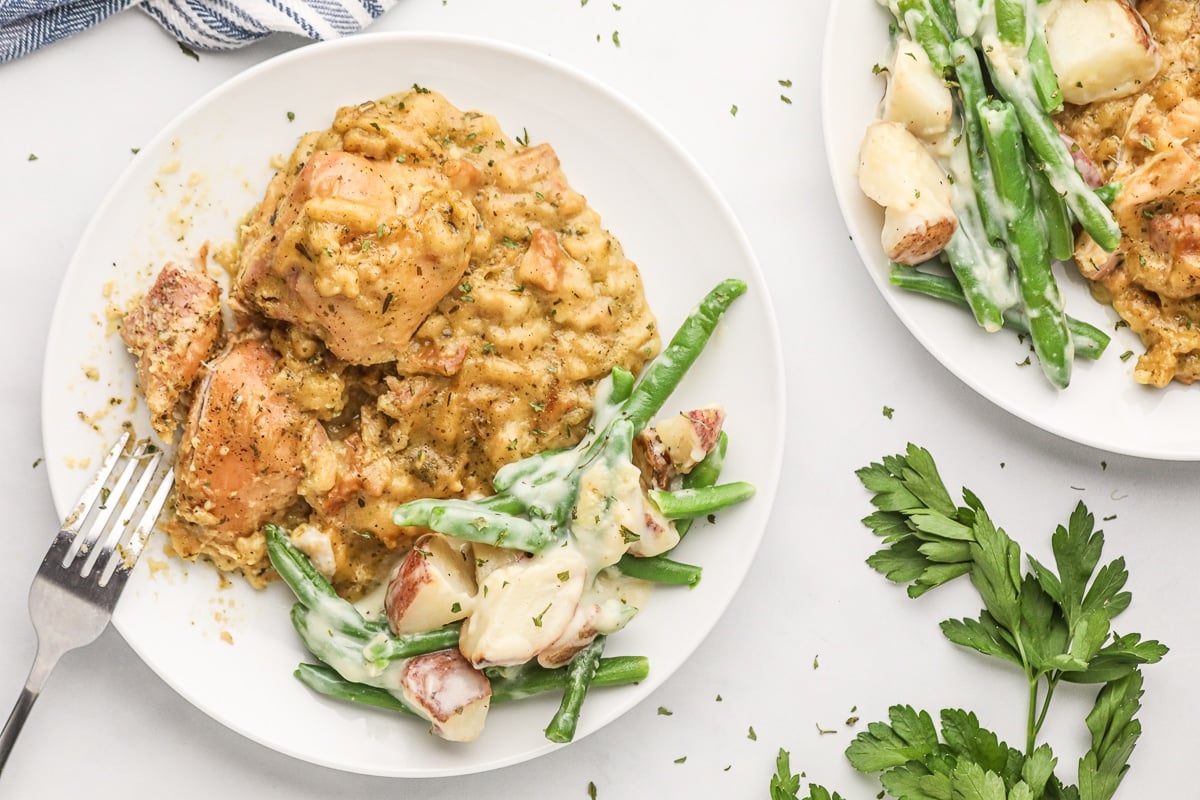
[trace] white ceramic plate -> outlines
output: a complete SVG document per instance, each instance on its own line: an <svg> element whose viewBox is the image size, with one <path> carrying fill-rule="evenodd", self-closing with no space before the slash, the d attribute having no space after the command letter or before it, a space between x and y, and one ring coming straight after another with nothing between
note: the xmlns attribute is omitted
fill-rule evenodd
<svg viewBox="0 0 1200 800"><path fill-rule="evenodd" d="M1136 336L1126 329L1115 330L1116 312L1093 301L1073 265L1060 265L1056 271L1069 313L1113 335L1112 343L1098 363L1076 360L1070 388L1059 393L1043 378L1029 349L1011 333L986 334L960 309L897 289L887 282L888 265L880 244L881 210L859 190L855 173L858 147L866 127L875 118L885 79L872 73L872 66L887 61L889 13L873 0L833 0L827 29L822 73L822 108L826 149L838 200L858 252L890 306L918 340L946 367L977 392L1018 417L1059 436L1108 451L1158 459L1200 460L1200 427L1193 422L1200 396L1196 389L1175 384L1161 390L1141 386L1132 379L1136 356L1121 360L1122 353L1144 351ZM1028 355L1034 363L1017 367Z"/></svg>
<svg viewBox="0 0 1200 800"><path fill-rule="evenodd" d="M107 327L105 310L144 289L165 258L188 258L205 242L230 241L238 219L262 196L273 154L290 152L301 132L327 127L336 108L404 89L415 83L441 90L456 106L495 113L505 130L554 144L571 183L585 194L640 267L662 331L672 331L704 293L724 277L740 277L750 284L675 398L678 407L719 400L728 408L731 445L725 475L757 484L758 498L724 515L713 529L698 527L680 548L680 558L705 566L704 579L694 591L662 589L630 628L610 639L608 654L645 654L651 659L651 679L636 687L596 690L588 696L578 738L615 719L659 686L697 647L739 588L767 523L782 458L784 401L781 351L767 291L747 242L726 204L690 158L653 122L596 82L538 55L479 40L433 35L373 35L301 49L252 69L197 102L140 152L92 220L68 269L49 333L43 390L46 461L57 508L64 514L122 420L128 419L135 377L131 360ZM417 722L315 696L290 676L305 655L287 619L292 597L281 583L257 593L238 579L226 587L211 568L170 558L151 545L118 608L113 623L149 666L198 708L251 739L301 759L350 771L393 776L438 776L493 769L551 751L541 732L559 702L549 696L494 708L481 740L466 746L437 741ZM149 431L144 410L131 414L139 431Z"/></svg>

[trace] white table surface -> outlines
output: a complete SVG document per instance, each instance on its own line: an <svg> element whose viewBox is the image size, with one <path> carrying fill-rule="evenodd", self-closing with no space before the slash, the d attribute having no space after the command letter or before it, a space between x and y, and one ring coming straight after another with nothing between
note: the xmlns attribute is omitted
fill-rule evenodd
<svg viewBox="0 0 1200 800"><path fill-rule="evenodd" d="M441 780L402 781L356 776L297 762L232 733L175 695L110 628L96 644L68 656L53 675L0 782L0 798L172 798L489 797L585 798L590 780L602 798L765 797L778 748L790 749L794 767L852 799L876 796L878 781L852 772L841 753L855 734L897 702L925 708L968 707L1014 745L1023 741L1024 692L1019 674L952 647L936 628L943 617L976 615L980 603L968 587L952 587L915 602L862 564L876 542L858 521L870 508L852 470L914 441L932 450L949 485L975 488L996 519L1038 556L1049 557L1048 535L1081 498L1105 521L1109 557L1126 556L1135 602L1117 627L1163 640L1173 648L1164 662L1145 670L1144 732L1120 797L1169 797L1190 793L1199 708L1195 568L1200 550L1189 502L1200 466L1115 456L1049 436L980 399L930 357L895 319L855 256L832 196L819 125L818 87L825 4L775 0L702 5L684 0L627 0L621 8L600 0L403 0L372 29L445 31L494 37L549 54L596 76L649 113L691 152L729 200L749 236L773 293L785 348L789 400L788 455L769 531L740 594L692 659L645 702L600 732L540 759L488 774ZM87 221L136 148L197 97L245 68L300 43L283 37L234 53L189 58L144 14L128 11L83 34L0 68L0 208L6 317L13 323L0 377L0 485L6 508L0 578L0 703L16 697L35 649L25 592L57 523L41 458L40 378L45 337L62 273ZM1068 780L1087 738L1081 720L1091 700L1067 686L1047 729Z"/></svg>

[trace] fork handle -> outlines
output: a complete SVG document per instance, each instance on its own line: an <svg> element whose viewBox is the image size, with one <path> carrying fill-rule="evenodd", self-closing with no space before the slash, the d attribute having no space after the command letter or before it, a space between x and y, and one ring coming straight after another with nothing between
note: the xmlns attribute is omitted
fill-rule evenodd
<svg viewBox="0 0 1200 800"><path fill-rule="evenodd" d="M0 733L0 774L2 774L6 763L21 730L50 673L63 654L58 646L44 646L39 642L33 665L15 705Z"/></svg>
<svg viewBox="0 0 1200 800"><path fill-rule="evenodd" d="M40 693L25 686L22 691L3 729L0 733L0 772L1 774L26 719Z"/></svg>

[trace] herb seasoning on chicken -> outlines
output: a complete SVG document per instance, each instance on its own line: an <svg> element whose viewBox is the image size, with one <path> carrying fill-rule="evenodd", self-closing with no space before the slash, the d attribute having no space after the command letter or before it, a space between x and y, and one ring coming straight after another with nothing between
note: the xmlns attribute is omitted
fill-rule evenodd
<svg viewBox="0 0 1200 800"><path fill-rule="evenodd" d="M416 497L469 497L487 494L497 468L535 452L570 446L582 437L592 411L594 384L617 366L636 372L660 348L655 320L646 302L639 272L581 195L571 189L551 146L513 142L490 115L460 111L434 91L417 89L337 111L330 129L305 135L242 227L230 296L237 326L209 348L194 386L169 387L190 406L179 452L173 546L183 557L207 556L221 569L240 571L257 584L270 575L262 525L273 521L294 530L293 540L346 596L356 596L376 586L420 529L394 525L391 511ZM156 393L153 375L176 374L152 347L137 347L143 393Z"/></svg>

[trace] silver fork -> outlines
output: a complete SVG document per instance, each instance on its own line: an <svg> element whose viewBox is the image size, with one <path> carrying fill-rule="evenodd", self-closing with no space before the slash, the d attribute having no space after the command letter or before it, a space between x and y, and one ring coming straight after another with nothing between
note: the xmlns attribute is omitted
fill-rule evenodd
<svg viewBox="0 0 1200 800"><path fill-rule="evenodd" d="M34 579L29 594L29 611L38 639L36 654L27 681L0 735L0 769L1 773L20 731L49 674L65 652L93 642L107 626L118 599L168 497L174 478L164 452L145 439L130 445L131 434L126 432L106 455L99 470L56 535ZM141 516L129 537L125 537L140 510Z"/></svg>

